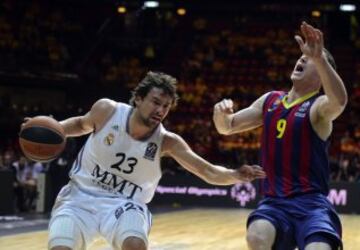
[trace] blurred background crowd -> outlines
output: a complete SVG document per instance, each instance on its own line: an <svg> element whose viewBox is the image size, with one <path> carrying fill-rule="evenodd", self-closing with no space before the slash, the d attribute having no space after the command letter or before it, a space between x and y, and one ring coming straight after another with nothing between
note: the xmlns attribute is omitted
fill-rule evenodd
<svg viewBox="0 0 360 250"><path fill-rule="evenodd" d="M200 1L189 9L185 5L160 3L159 8L145 8L142 1L79 1L2 0L0 7L0 169L13 171L18 211L33 210L36 193L36 180L39 173L46 171L53 177L54 189L58 190L67 180L67 173L79 148L86 138L69 139L65 152L57 159L49 163L37 163L29 161L20 154L17 135L24 117L39 115L50 115L59 120L72 116L84 114L97 99L105 97L124 102L128 101L131 90L149 70L160 71L174 75L179 81L180 102L164 123L166 128L182 135L197 153L212 161L235 167L244 163L258 163L261 128L233 136L222 136L217 133L212 122L212 106L223 98L233 98L237 109L250 105L257 97L270 90L288 90L291 85L289 75L301 53L294 38L303 19L318 27L324 32L326 46L334 56L340 73L348 90L350 101L344 114L335 122L329 150L332 181L360 182L360 45L359 10L352 12L341 12L330 4L309 4L300 0L297 5L283 4L255 4L219 6L211 1ZM164 159L163 168L173 174L185 174L173 160Z"/></svg>

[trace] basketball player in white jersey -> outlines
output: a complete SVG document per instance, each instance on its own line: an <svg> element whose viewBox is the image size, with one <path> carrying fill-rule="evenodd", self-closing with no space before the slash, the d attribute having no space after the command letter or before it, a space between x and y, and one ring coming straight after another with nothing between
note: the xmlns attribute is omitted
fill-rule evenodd
<svg viewBox="0 0 360 250"><path fill-rule="evenodd" d="M49 226L49 235L48 248L54 250L86 249L94 238L99 235L104 237L113 249L132 250L146 250L148 245L148 235L151 224L151 215L146 205L152 198L161 176L160 157L165 156L173 157L184 168L211 184L224 185L229 185L242 181L250 181L256 178L264 178L264 173L260 167L245 165L235 170L213 165L194 153L183 139L178 135L167 131L161 123L177 100L176 85L176 79L166 74L149 72L135 89L131 101L131 106L123 103L119 103L108 99L101 99L96 102L88 113L83 116L69 118L61 122L67 136L79 136L91 133L86 143L79 153L70 173L71 180L60 192L54 205Z"/></svg>

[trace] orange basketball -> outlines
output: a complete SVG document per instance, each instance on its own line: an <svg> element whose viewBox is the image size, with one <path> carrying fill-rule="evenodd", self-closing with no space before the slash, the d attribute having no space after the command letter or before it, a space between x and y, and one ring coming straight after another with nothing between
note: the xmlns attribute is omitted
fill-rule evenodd
<svg viewBox="0 0 360 250"><path fill-rule="evenodd" d="M52 160L59 156L64 149L66 142L66 138L64 130L59 122L52 118L47 116L37 116L26 122L24 127L21 130L19 136L19 143L22 150L25 156L31 160L44 162Z"/></svg>

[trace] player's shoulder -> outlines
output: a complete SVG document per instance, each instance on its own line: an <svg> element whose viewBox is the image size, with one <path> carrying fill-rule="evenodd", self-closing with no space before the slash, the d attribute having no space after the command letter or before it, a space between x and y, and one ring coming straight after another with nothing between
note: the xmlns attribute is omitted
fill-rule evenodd
<svg viewBox="0 0 360 250"><path fill-rule="evenodd" d="M272 96L279 97L283 96L287 94L287 92L283 90L274 90L270 91L264 94L267 96Z"/></svg>
<svg viewBox="0 0 360 250"><path fill-rule="evenodd" d="M288 93L282 90L273 90L271 91L270 91L262 95L260 98L263 102L264 103L268 101L281 99L283 97Z"/></svg>
<svg viewBox="0 0 360 250"><path fill-rule="evenodd" d="M102 98L100 99L99 99L93 104L92 109L99 109L101 110L106 109L115 108L117 104L117 102L108 98Z"/></svg>
<svg viewBox="0 0 360 250"><path fill-rule="evenodd" d="M131 109L132 107L132 106L126 103L122 102L116 102L115 103L117 106L118 107L127 109Z"/></svg>
<svg viewBox="0 0 360 250"><path fill-rule="evenodd" d="M327 99L327 96L324 94L318 94L313 97L315 101L323 101Z"/></svg>
<svg viewBox="0 0 360 250"><path fill-rule="evenodd" d="M100 98L102 99L98 99L94 104L92 108L93 109L105 112L114 110L117 108L126 109L130 109L131 107L130 105L122 102L118 102L108 98Z"/></svg>
<svg viewBox="0 0 360 250"><path fill-rule="evenodd" d="M321 96L320 94L318 95L313 97L313 101L310 103L312 103L311 107L310 112L312 116L316 115L316 116L318 115L318 111L319 107L323 104L322 103L327 101L327 99L326 95L322 94Z"/></svg>
<svg viewBox="0 0 360 250"><path fill-rule="evenodd" d="M164 142L167 141L167 142L172 143L176 142L180 140L182 140L181 136L173 132L167 130L165 131L164 132Z"/></svg>
<svg viewBox="0 0 360 250"><path fill-rule="evenodd" d="M163 139L162 150L163 153L170 152L174 146L184 142L183 138L179 135L173 132L169 131L165 131Z"/></svg>
<svg viewBox="0 0 360 250"><path fill-rule="evenodd" d="M126 114L131 108L131 106L125 103L115 101L111 99L107 98L101 98L96 101L93 105L90 112L89 111L89 115L94 123L95 123L96 131L98 131L105 126L106 123L110 121L111 118L117 119L116 113L124 113Z"/></svg>
<svg viewBox="0 0 360 250"><path fill-rule="evenodd" d="M254 103L253 101L252 107L258 108L259 110L262 109L263 106L267 99L272 95L272 91L269 92L267 92L262 95L257 99L256 99Z"/></svg>
<svg viewBox="0 0 360 250"><path fill-rule="evenodd" d="M89 116L94 123L95 123L97 128L99 128L103 127L106 122L116 111L117 102L107 98L101 98L96 101L91 108L90 113L89 111Z"/></svg>
<svg viewBox="0 0 360 250"><path fill-rule="evenodd" d="M284 92L283 91L273 90L271 91L265 92L265 93L261 95L258 99L259 100L263 102L270 97L279 96L283 95Z"/></svg>

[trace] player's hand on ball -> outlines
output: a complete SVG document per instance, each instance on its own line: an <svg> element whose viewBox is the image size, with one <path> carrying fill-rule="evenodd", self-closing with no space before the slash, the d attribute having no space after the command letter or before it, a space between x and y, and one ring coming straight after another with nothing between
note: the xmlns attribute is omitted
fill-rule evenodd
<svg viewBox="0 0 360 250"><path fill-rule="evenodd" d="M230 114L234 113L233 107L234 105L233 101L230 99L223 99L223 100L214 105L214 113L217 114Z"/></svg>
<svg viewBox="0 0 360 250"><path fill-rule="evenodd" d="M27 158L36 161L48 162L56 158L61 154L65 147L66 143L66 137L64 129L60 123L56 120L48 116L38 116L31 118L25 118L20 130L19 137L19 144L22 151Z"/></svg>
<svg viewBox="0 0 360 250"><path fill-rule="evenodd" d="M23 129L27 122L31 120L33 118L27 117L25 117L23 123L21 125L21 131Z"/></svg>
<svg viewBox="0 0 360 250"><path fill-rule="evenodd" d="M237 176L238 180L241 181L246 182L250 182L256 179L262 178L261 179L266 177L266 173L264 172L260 166L256 165L244 165L237 169L236 168Z"/></svg>

